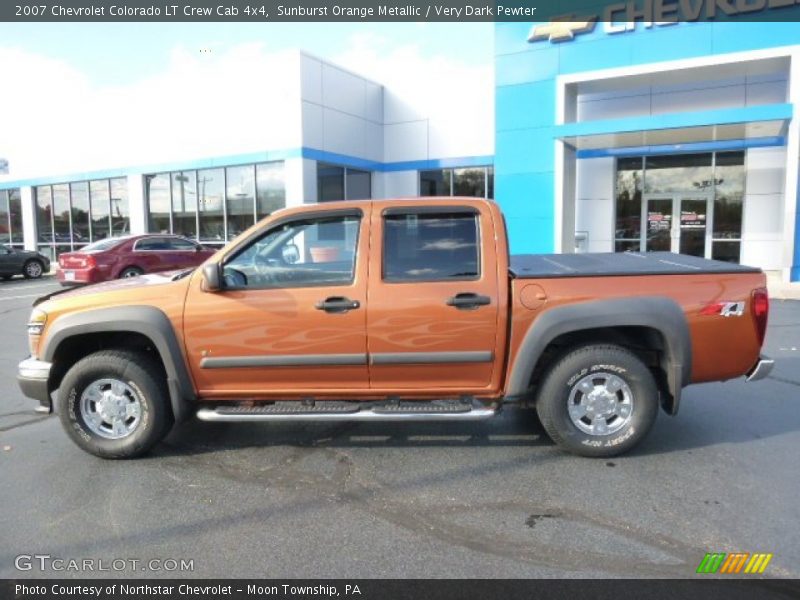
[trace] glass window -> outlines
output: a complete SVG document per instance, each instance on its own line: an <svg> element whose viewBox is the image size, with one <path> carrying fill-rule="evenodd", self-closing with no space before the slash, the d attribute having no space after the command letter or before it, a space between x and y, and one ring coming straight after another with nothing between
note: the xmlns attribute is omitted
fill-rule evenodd
<svg viewBox="0 0 800 600"><path fill-rule="evenodd" d="M408 214L387 216L384 220L384 241L383 276L385 280L402 282L415 281L476 279L479 275L478 218L473 214L442 213L438 214Z"/></svg>
<svg viewBox="0 0 800 600"><path fill-rule="evenodd" d="M11 243L11 235L9 223L9 205L8 192L4 190L0 190L0 243Z"/></svg>
<svg viewBox="0 0 800 600"><path fill-rule="evenodd" d="M635 251L640 251L642 185L643 174L642 165L643 161L641 157L635 158L620 158L617 162L616 186L615 248L617 252L630 250Z"/></svg>
<svg viewBox="0 0 800 600"><path fill-rule="evenodd" d="M715 192L713 222L713 239L741 239L742 218L745 183L744 152L726 152L716 154L715 175Z"/></svg>
<svg viewBox="0 0 800 600"><path fill-rule="evenodd" d="M22 244L24 240L20 190L17 188L7 190L8 196L9 218L9 223L11 234L11 240L13 244Z"/></svg>
<svg viewBox="0 0 800 600"><path fill-rule="evenodd" d="M198 247L192 242L188 240L175 237L177 238L167 238L166 241L168 249L175 251L195 251Z"/></svg>
<svg viewBox="0 0 800 600"><path fill-rule="evenodd" d="M171 174L172 186L172 233L189 237L196 237L197 231L197 197L196 174L195 170L185 172L175 172Z"/></svg>
<svg viewBox="0 0 800 600"><path fill-rule="evenodd" d="M644 187L644 191L648 193L661 192L689 191L713 191L712 153L703 154L667 155L650 156L646 157L646 173Z"/></svg>
<svg viewBox="0 0 800 600"><path fill-rule="evenodd" d="M157 237L148 237L146 238L142 238L136 241L133 250L136 251L163 251L171 249L167 238Z"/></svg>
<svg viewBox="0 0 800 600"><path fill-rule="evenodd" d="M257 206L256 211L257 219L261 219L275 211L285 207L285 195L284 162L275 162L256 165L256 192Z"/></svg>
<svg viewBox="0 0 800 600"><path fill-rule="evenodd" d="M130 217L127 178L115 178L110 180L110 187L111 195L110 199L111 213L112 235L117 236L124 235L130 233Z"/></svg>
<svg viewBox="0 0 800 600"><path fill-rule="evenodd" d="M254 224L255 220L254 208L255 194L255 177L253 165L229 167L226 170L226 192L228 239L232 239Z"/></svg>
<svg viewBox="0 0 800 600"><path fill-rule="evenodd" d="M71 244L70 205L69 184L52 185L54 238L56 243L67 244Z"/></svg>
<svg viewBox="0 0 800 600"><path fill-rule="evenodd" d="M420 171L420 196L451 196L451 187L452 172L449 168L440 170Z"/></svg>
<svg viewBox="0 0 800 600"><path fill-rule="evenodd" d="M89 186L91 206L91 234L92 240L99 240L108 237L110 225L109 222L109 212L110 200L108 179L89 181Z"/></svg>
<svg viewBox="0 0 800 600"><path fill-rule="evenodd" d="M216 242L222 243L226 242L224 216L224 194L225 190L224 179L224 170L219 168L198 171L198 183L199 239L203 241Z"/></svg>
<svg viewBox="0 0 800 600"><path fill-rule="evenodd" d="M457 196L486 197L486 175L485 168L462 168L453 170L453 195Z"/></svg>
<svg viewBox="0 0 800 600"><path fill-rule="evenodd" d="M371 172L363 171L347 168L346 171L346 200L361 200L371 198Z"/></svg>
<svg viewBox="0 0 800 600"><path fill-rule="evenodd" d="M94 242L82 248L82 252L87 253L104 251L114 247L122 242L126 238L106 238Z"/></svg>
<svg viewBox="0 0 800 600"><path fill-rule="evenodd" d="M224 265L223 270L225 288L237 288L304 287L326 285L346 285L352 283L354 277L356 254L360 217L354 215L341 216L295 221L280 226L267 232ZM320 239L320 229L334 225L344 230L343 242L333 243Z"/></svg>
<svg viewBox="0 0 800 600"><path fill-rule="evenodd" d="M82 246L90 241L89 189L89 183L84 181L70 184L72 237L74 244L79 247Z"/></svg>
<svg viewBox="0 0 800 600"><path fill-rule="evenodd" d="M36 201L37 223L38 241L41 243L53 243L52 220L52 191L50 186L40 186L36 188Z"/></svg>
<svg viewBox="0 0 800 600"><path fill-rule="evenodd" d="M712 241L712 259L728 262L737 263L737 265L740 261L741 242L737 241Z"/></svg>
<svg viewBox="0 0 800 600"><path fill-rule="evenodd" d="M493 200L494 196L494 171L493 167L487 167L487 197Z"/></svg>
<svg viewBox="0 0 800 600"><path fill-rule="evenodd" d="M318 192L318 202L337 201L345 199L344 180L344 168L319 162L317 166Z"/></svg>
<svg viewBox="0 0 800 600"><path fill-rule="evenodd" d="M168 174L164 173L163 174L151 175L146 176L146 192L148 200L149 224L149 231L155 233L167 233L171 232L170 210L171 201L170 190L170 179Z"/></svg>

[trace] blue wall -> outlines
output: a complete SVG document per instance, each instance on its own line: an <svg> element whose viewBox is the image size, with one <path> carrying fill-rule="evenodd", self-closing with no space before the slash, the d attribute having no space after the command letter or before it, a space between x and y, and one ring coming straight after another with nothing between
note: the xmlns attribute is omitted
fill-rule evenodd
<svg viewBox="0 0 800 600"><path fill-rule="evenodd" d="M800 44L800 27L797 23L705 22L689 23L646 29L639 22L636 31L617 34L606 34L601 23L591 33L581 34L571 41L554 43L548 41L526 42L533 23L497 23L495 29L496 125L495 174L495 196L507 216L512 253L554 252L555 130L556 75L564 74L795 44Z"/></svg>

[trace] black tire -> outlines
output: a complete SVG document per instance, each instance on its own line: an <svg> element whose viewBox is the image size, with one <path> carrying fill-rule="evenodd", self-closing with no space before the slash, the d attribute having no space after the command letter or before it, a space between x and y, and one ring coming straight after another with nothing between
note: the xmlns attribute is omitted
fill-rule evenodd
<svg viewBox="0 0 800 600"><path fill-rule="evenodd" d="M27 279L38 279L43 275L44 271L44 266L41 261L35 259L31 259L26 261L23 267L22 274Z"/></svg>
<svg viewBox="0 0 800 600"><path fill-rule="evenodd" d="M143 270L137 267L131 266L132 267L127 267L120 272L119 278L125 278L136 277L140 276L144 274Z"/></svg>
<svg viewBox="0 0 800 600"><path fill-rule="evenodd" d="M112 459L134 458L143 455L164 438L171 428L173 421L166 383L161 365L147 354L125 350L105 350L90 355L80 360L67 372L59 388L58 403L61 422L68 435L82 449L101 458ZM131 432L118 439L108 439L109 431L100 436L90 425L83 408L82 396L92 386L108 379L123 383L138 400L139 408L138 422L131 420ZM99 405L91 403L98 410Z"/></svg>
<svg viewBox="0 0 800 600"><path fill-rule="evenodd" d="M585 457L611 457L627 452L638 444L653 426L659 407L658 388L652 373L635 355L623 347L605 344L584 346L568 352L549 369L538 391L536 408L543 427L553 441L566 451ZM606 419L604 409L622 411L621 404L629 404L624 410L625 416L612 414ZM591 404L591 411L598 410L600 415L590 412L583 416L579 416L586 406ZM579 427L594 429L592 417L596 419L596 432L587 432ZM611 390L619 384L620 379L624 384L617 392ZM570 415L570 407L575 410L574 417Z"/></svg>

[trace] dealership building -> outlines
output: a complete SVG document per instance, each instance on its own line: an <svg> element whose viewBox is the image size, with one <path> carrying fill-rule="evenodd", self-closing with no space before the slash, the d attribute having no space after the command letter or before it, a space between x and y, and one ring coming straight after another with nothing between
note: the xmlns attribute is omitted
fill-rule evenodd
<svg viewBox="0 0 800 600"><path fill-rule="evenodd" d="M182 234L210 245L226 243L260 218L284 206L344 199L460 195L493 197L504 209L513 253L644 251L667 250L757 266L785 281L800 281L800 237L798 177L800 122L794 113L800 102L800 28L797 24L733 21L674 24L620 23L556 24L496 23L493 91L455 119L441 112L429 114L387 86L300 51L280 61L280 85L254 89L248 100L224 92L212 99L223 118L204 118L202 139L193 137L194 126L155 143L136 154L117 155L113 147L83 158L78 145L72 172L37 172L36 164L24 165L0 176L0 242L57 255L111 235L149 232ZM177 107L163 126L171 130L184 128L186 107ZM457 107L473 92L467 82L446 99Z"/></svg>

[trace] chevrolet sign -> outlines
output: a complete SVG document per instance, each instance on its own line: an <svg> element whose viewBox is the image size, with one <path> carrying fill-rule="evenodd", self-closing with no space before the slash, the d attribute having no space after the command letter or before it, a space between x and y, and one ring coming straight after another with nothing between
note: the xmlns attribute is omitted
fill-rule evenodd
<svg viewBox="0 0 800 600"><path fill-rule="evenodd" d="M727 17L780 8L800 6L800 0L633 0L626 2L609 4L599 13L578 18L573 14L562 15L554 18L548 23L541 23L533 26L528 37L528 43L548 39L552 42L570 41L578 34L594 31L596 21L602 21L604 32L608 34L622 33L634 30L638 21L646 27L672 25L682 22L713 20L720 17Z"/></svg>

